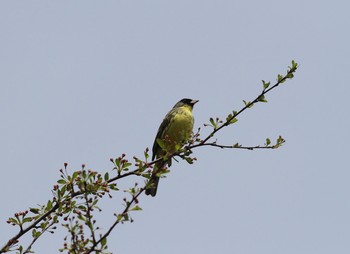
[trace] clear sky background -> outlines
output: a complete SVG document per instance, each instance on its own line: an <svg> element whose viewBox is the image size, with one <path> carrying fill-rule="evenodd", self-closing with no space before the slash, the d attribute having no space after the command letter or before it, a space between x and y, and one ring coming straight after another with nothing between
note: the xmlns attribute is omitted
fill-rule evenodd
<svg viewBox="0 0 350 254"><path fill-rule="evenodd" d="M135 223L122 225L108 238L112 253L175 253L240 253L244 254L267 253L271 254L350 253L349 108L350 1L209 1L203 0L183 1L85 1L0 1L0 108L1 122L0 141L1 173L0 238L2 246L17 231L5 221L16 212L44 203L51 198L50 190L60 175L58 171L67 161L71 171L80 169L82 162L95 171L111 172L112 166L108 159L125 152L129 158L142 155L145 148L152 146L157 129L165 114L180 99L187 97L201 100L194 108L197 129L212 116L223 117L243 106L242 100L251 100L260 92L262 79L274 81L278 73L284 73L294 58L300 65L295 78L268 95L269 103L257 105L240 116L238 122L218 135L220 143L252 145L263 144L267 136L274 140L281 134L288 142L279 150L222 150L208 147L193 150L198 162L191 166L184 162L174 163L171 174L161 181L156 198L142 196L139 201L143 211L134 214ZM63 243L64 231L42 237L33 248L38 253L56 253ZM121 208L121 197L103 202L104 212L101 224L107 227L113 219L112 214ZM122 184L131 185L136 179L128 179Z"/></svg>

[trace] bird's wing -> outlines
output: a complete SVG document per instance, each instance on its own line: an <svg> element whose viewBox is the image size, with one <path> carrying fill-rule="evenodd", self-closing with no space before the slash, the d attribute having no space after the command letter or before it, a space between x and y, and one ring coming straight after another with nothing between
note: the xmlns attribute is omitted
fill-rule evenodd
<svg viewBox="0 0 350 254"><path fill-rule="evenodd" d="M169 125L173 118L173 115L176 109L172 109L172 110L168 112L168 113L163 120L159 128L156 136L155 139L152 150L153 155L152 156L152 160L154 160L158 154L159 153L159 149L161 149L157 141L157 139L161 139L164 138L164 133L169 126Z"/></svg>

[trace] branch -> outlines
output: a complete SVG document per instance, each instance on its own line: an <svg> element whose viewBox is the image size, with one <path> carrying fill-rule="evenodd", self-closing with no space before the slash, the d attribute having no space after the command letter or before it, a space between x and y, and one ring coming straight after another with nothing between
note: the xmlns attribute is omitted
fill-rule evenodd
<svg viewBox="0 0 350 254"><path fill-rule="evenodd" d="M105 240L107 239L107 238L113 230L122 220L127 214L130 210L131 206L135 203L137 204L138 202L138 198L145 190L145 188L140 188L136 195L133 195L131 201L127 202L127 204L125 208L122 213L118 216L117 215L117 219L103 236L99 237L101 238L93 244L87 254L92 253L93 251L97 251L95 249L97 245L101 243Z"/></svg>
<svg viewBox="0 0 350 254"><path fill-rule="evenodd" d="M23 254L30 253L31 253L31 249L33 245L39 238L39 235L37 238L36 236L28 246L24 252L23 253ZM48 225L48 227L43 230L40 234L41 235L45 232L52 226L57 222L53 221Z"/></svg>
<svg viewBox="0 0 350 254"><path fill-rule="evenodd" d="M86 191L84 194L85 204L87 209L86 210L86 215L87 221L86 223L88 227L90 230L92 239L94 244L96 243L95 231L93 227L94 224L92 220L91 209L93 208L90 205L89 201L88 194ZM86 182L84 182L84 186L85 190L87 190L87 186Z"/></svg>
<svg viewBox="0 0 350 254"><path fill-rule="evenodd" d="M233 145L227 145L217 144L216 141L214 142L202 144L201 146L211 146L220 148L225 149L243 149L247 150L264 149L276 149L283 145L285 142L285 141L280 135L277 139L275 144L271 146L271 142L269 138L266 139L266 144L265 142L264 146L256 145L258 146L242 146L241 144L237 143L236 143Z"/></svg>
<svg viewBox="0 0 350 254"><path fill-rule="evenodd" d="M41 222L57 211L60 207L60 202L62 202L62 200L56 200L55 202L55 197L51 202L56 204L52 206L52 208L47 211L43 214L31 224L24 228L23 229L21 224L20 227L20 231L7 242L0 250L0 254L9 251L9 247L10 249L14 244L18 243L18 239L19 239L25 234L29 231L37 227L40 222ZM109 184L115 182L120 179L133 175L140 175L140 168L139 168L132 171L126 173L120 174L122 173L118 173L118 175L106 181ZM72 191L66 201L70 200L76 197L80 196L84 194L84 192L80 191ZM154 164L162 160L162 158L160 158L155 160L148 163L144 163L141 167L148 168L150 167ZM67 167L67 163L65 163L64 166ZM59 171L63 174L62 170Z"/></svg>
<svg viewBox="0 0 350 254"><path fill-rule="evenodd" d="M8 222L20 226L20 231L14 236L0 249L0 253L6 252L17 243L20 238L29 231L38 227L38 224L49 218L52 214L56 213L56 216L62 216L66 213L70 213L74 207L69 206L73 198L90 193L97 195L102 191L103 194L111 189L117 190L115 182L123 178L134 175L149 178L151 177L151 169L155 163L165 160L162 157L148 163L148 149L145 150L145 161L139 159L134 157L136 169L129 172L129 168L132 164L124 159L124 154L115 161L111 159L115 166L114 168L117 172L116 176L110 179L107 172L103 180L99 175L97 181L90 184L97 189L88 191L74 191L73 186L80 183L79 176L85 170L73 172L72 176L66 175L61 171L63 178L57 181L61 185L60 189L58 185L54 185L54 198L47 203L49 204L43 207L44 211L42 215L36 215L32 217L24 219L21 221L10 218ZM213 142L207 142L220 130L234 123L239 115L258 102L266 102L265 95L289 79L293 78L293 73L297 70L298 64L292 60L292 64L289 68L285 76L277 75L277 82L269 88L270 82L263 81L263 90L255 99L250 102L244 101L245 105L242 109L237 112L233 110L233 114L229 114L225 122L210 120L213 130L207 137L202 140L198 138L190 141L190 145L172 154L166 154L167 159L179 156L191 163L195 159L188 156L192 149L203 146L210 146L224 149L233 148L250 150L259 149L275 149L282 145L285 141L279 136L275 145L270 145L269 139L266 139L266 144L263 146L243 146L237 143L234 145L224 145ZM147 187L147 182L144 188L138 188L138 192L134 193L131 201L127 202L124 210L106 233L97 241L92 231L93 243L88 254L95 250L96 246L104 242L116 226L121 222L123 222L122 218L127 215L132 205L137 203L137 199ZM36 237L28 247L26 251L30 251L32 246L38 238L46 230ZM31 221L34 220L29 226L23 228L23 224ZM39 214L39 209L30 210L35 214ZM194 136L199 138L199 132ZM65 162L65 168L68 166Z"/></svg>
<svg viewBox="0 0 350 254"><path fill-rule="evenodd" d="M228 126L233 123L236 122L236 117L249 108L251 108L255 103L262 102L267 102L265 99L265 94L266 94L277 87L283 83L288 79L292 79L294 77L294 73L297 69L299 67L297 63L293 60L291 65L288 70L286 75L284 76L278 74L277 79L277 81L272 87L268 88L270 84L270 82L261 81L263 82L263 89L261 93L253 100L249 102L244 101L245 105L242 109L237 112L234 111L234 113L229 115L224 123L218 126L214 125L212 121L211 121L214 126L214 130L203 140L199 143L194 145L189 146L189 149L202 146L219 131L223 128Z"/></svg>
<svg viewBox="0 0 350 254"><path fill-rule="evenodd" d="M17 243L18 243L18 239L32 229L34 229L38 224L49 216L50 216L50 214L57 210L59 206L57 203L56 205L51 208L50 210L45 213L31 224L31 225L26 228L22 230L14 236L0 249L0 253L4 253L8 251L10 247Z"/></svg>

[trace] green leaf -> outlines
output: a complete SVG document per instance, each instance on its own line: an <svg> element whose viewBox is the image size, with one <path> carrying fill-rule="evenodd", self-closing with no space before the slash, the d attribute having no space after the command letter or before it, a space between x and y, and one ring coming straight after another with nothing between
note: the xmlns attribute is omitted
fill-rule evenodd
<svg viewBox="0 0 350 254"><path fill-rule="evenodd" d="M284 140L280 135L277 139L277 144L280 144L284 142Z"/></svg>
<svg viewBox="0 0 350 254"><path fill-rule="evenodd" d="M209 119L211 124L214 126L216 125L216 124L213 118L211 118Z"/></svg>
<svg viewBox="0 0 350 254"><path fill-rule="evenodd" d="M31 217L27 217L23 219L22 222L23 224L29 222L30 222L34 219Z"/></svg>
<svg viewBox="0 0 350 254"><path fill-rule="evenodd" d="M123 216L123 217L125 221L129 221L129 217L128 213L125 213Z"/></svg>
<svg viewBox="0 0 350 254"><path fill-rule="evenodd" d="M47 226L49 222L42 222L40 225L41 230L42 229L45 229Z"/></svg>
<svg viewBox="0 0 350 254"><path fill-rule="evenodd" d="M262 81L264 90L268 88L270 84L270 82L265 82L263 79Z"/></svg>
<svg viewBox="0 0 350 254"><path fill-rule="evenodd" d="M65 185L61 188L61 192L63 196L64 195L67 189L67 185ZM50 207L50 209L51 209L51 208Z"/></svg>
<svg viewBox="0 0 350 254"><path fill-rule="evenodd" d="M110 184L109 187L111 189L116 191L120 190L117 188L117 184L113 183L114 184Z"/></svg>
<svg viewBox="0 0 350 254"><path fill-rule="evenodd" d="M266 104L267 100L266 100L264 95L260 95L257 100L260 102L265 102Z"/></svg>
<svg viewBox="0 0 350 254"><path fill-rule="evenodd" d="M281 136L279 136L276 141L276 143L273 147L274 149L275 147L275 149L280 147L281 146L282 146L285 141Z"/></svg>
<svg viewBox="0 0 350 254"><path fill-rule="evenodd" d="M101 245L102 247L106 246L107 242L107 237L105 237L101 239Z"/></svg>
<svg viewBox="0 0 350 254"><path fill-rule="evenodd" d="M75 171L72 176L73 181L79 174L79 172L77 171Z"/></svg>
<svg viewBox="0 0 350 254"><path fill-rule="evenodd" d="M66 180L62 179L61 179L57 181L57 183L62 184L66 184Z"/></svg>
<svg viewBox="0 0 350 254"><path fill-rule="evenodd" d="M165 177L165 174L167 174L171 171L169 170L162 169L161 171L157 172L156 176L159 177Z"/></svg>
<svg viewBox="0 0 350 254"><path fill-rule="evenodd" d="M148 151L147 153L148 147L147 150L144 152L144 156L147 160L149 157Z"/></svg>
<svg viewBox="0 0 350 254"><path fill-rule="evenodd" d="M291 72L287 74L286 78L291 79L294 77L294 74Z"/></svg>
<svg viewBox="0 0 350 254"><path fill-rule="evenodd" d="M116 158L115 160L115 164L117 168L120 168L120 158Z"/></svg>
<svg viewBox="0 0 350 254"><path fill-rule="evenodd" d="M271 144L271 140L268 138L266 138L266 146L269 146Z"/></svg>
<svg viewBox="0 0 350 254"><path fill-rule="evenodd" d="M14 224L18 225L18 221L17 220L13 218L9 218L8 221Z"/></svg>
<svg viewBox="0 0 350 254"><path fill-rule="evenodd" d="M229 124L232 124L238 121L238 119L236 118L234 118L230 120Z"/></svg>
<svg viewBox="0 0 350 254"><path fill-rule="evenodd" d="M150 179L151 178L151 174L147 173L141 175L143 176L143 177L147 179Z"/></svg>
<svg viewBox="0 0 350 254"><path fill-rule="evenodd" d="M293 60L292 61L292 66L291 67L292 71L294 71L298 68L298 64Z"/></svg>
<svg viewBox="0 0 350 254"><path fill-rule="evenodd" d="M133 164L128 162L123 165L123 169L124 169L129 167Z"/></svg>
<svg viewBox="0 0 350 254"><path fill-rule="evenodd" d="M190 157L185 157L186 162L190 164L193 164L193 159Z"/></svg>
<svg viewBox="0 0 350 254"><path fill-rule="evenodd" d="M253 105L254 104L249 101L247 101L243 100L243 101L246 107L247 106L249 108L251 108Z"/></svg>
<svg viewBox="0 0 350 254"><path fill-rule="evenodd" d="M33 213L35 214L39 214L39 211L41 211L37 208L30 208L29 210Z"/></svg>
<svg viewBox="0 0 350 254"><path fill-rule="evenodd" d="M50 210L52 207L52 201L50 200L48 200L46 207L47 210Z"/></svg>
<svg viewBox="0 0 350 254"><path fill-rule="evenodd" d="M232 124L238 121L235 117L234 119L233 116L234 116L236 112L234 110L233 115L231 114L228 115L226 119L226 122L228 122L228 124Z"/></svg>
<svg viewBox="0 0 350 254"><path fill-rule="evenodd" d="M280 83L284 83L285 81L284 77L280 74L278 74L277 78L277 82Z"/></svg>
<svg viewBox="0 0 350 254"><path fill-rule="evenodd" d="M40 236L42 233L41 232L37 232L35 238L41 237Z"/></svg>
<svg viewBox="0 0 350 254"><path fill-rule="evenodd" d="M35 238L36 238L36 236L37 232L35 228L32 230L32 237Z"/></svg>
<svg viewBox="0 0 350 254"><path fill-rule="evenodd" d="M242 146L238 143L237 143L233 145L233 148L238 148Z"/></svg>
<svg viewBox="0 0 350 254"><path fill-rule="evenodd" d="M104 180L107 181L109 180L109 173L107 171L104 176Z"/></svg>
<svg viewBox="0 0 350 254"><path fill-rule="evenodd" d="M78 209L84 212L88 211L86 210L88 209L84 206L86 205L80 205L76 207L78 208Z"/></svg>
<svg viewBox="0 0 350 254"><path fill-rule="evenodd" d="M226 121L230 121L230 120L233 116L234 115L230 114L226 117Z"/></svg>
<svg viewBox="0 0 350 254"><path fill-rule="evenodd" d="M129 210L132 211L139 211L143 209L137 205L135 206L131 209Z"/></svg>

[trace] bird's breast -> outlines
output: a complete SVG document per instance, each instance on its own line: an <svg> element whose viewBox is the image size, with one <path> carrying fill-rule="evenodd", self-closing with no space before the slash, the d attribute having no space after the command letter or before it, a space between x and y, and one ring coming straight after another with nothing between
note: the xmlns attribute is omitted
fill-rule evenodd
<svg viewBox="0 0 350 254"><path fill-rule="evenodd" d="M166 133L171 140L175 143L181 145L187 141L190 137L193 130L194 121L193 116L191 110L187 109L181 109L175 114L174 115L172 120L169 125L169 127L167 133Z"/></svg>

